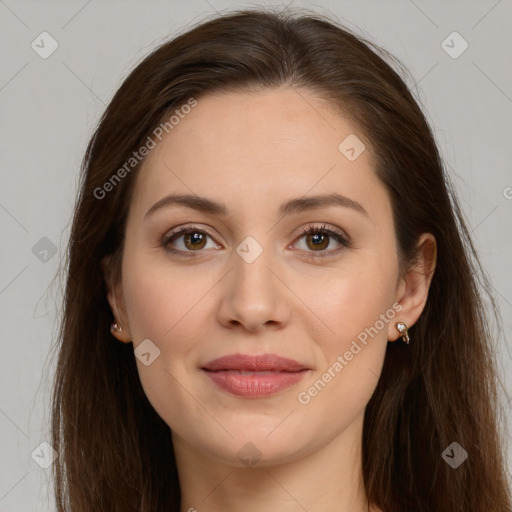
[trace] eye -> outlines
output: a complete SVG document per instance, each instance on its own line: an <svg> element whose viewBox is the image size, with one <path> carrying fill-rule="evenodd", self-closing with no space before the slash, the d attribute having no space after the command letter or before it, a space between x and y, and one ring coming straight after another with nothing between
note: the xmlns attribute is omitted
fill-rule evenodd
<svg viewBox="0 0 512 512"><path fill-rule="evenodd" d="M299 248L306 253L306 257L315 258L320 257L333 256L339 253L343 249L351 246L351 242L343 233L338 231L333 228L327 228L325 224L321 226L316 226L310 225L302 230L297 240L305 242L305 247ZM208 237L213 240L213 236L203 229L195 226L179 226L166 234L162 241L162 245L166 251L174 254L186 256L198 256L203 249L208 249ZM326 250L331 244L333 240L339 245L334 249ZM217 249L221 247L214 242L212 248Z"/></svg>
<svg viewBox="0 0 512 512"><path fill-rule="evenodd" d="M350 241L340 232L336 230L327 228L325 224L320 227L310 225L302 230L298 239L301 242L304 238L305 248L300 249L310 253L305 256L313 258L331 256L337 254L346 247L351 247ZM337 248L328 251L324 250L330 246L333 239L337 243L339 244Z"/></svg>
<svg viewBox="0 0 512 512"><path fill-rule="evenodd" d="M194 226L181 226L170 231L163 239L162 244L166 250L172 253L188 256L194 256L192 253L201 251L203 249L207 249L207 238L213 238L210 234L204 230ZM218 248L218 245L214 244L214 248Z"/></svg>

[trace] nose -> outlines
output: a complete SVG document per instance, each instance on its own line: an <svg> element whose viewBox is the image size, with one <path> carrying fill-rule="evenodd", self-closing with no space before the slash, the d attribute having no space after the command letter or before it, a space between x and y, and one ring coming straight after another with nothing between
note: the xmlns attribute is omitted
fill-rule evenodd
<svg viewBox="0 0 512 512"><path fill-rule="evenodd" d="M262 252L254 259L246 256L243 252L233 251L232 258L233 268L223 281L221 291L221 299L218 311L218 317L221 324L229 328L240 326L251 332L257 332L264 329L280 329L288 322L290 314L287 290L283 277L279 278L279 266L272 257L272 250L264 248Z"/></svg>

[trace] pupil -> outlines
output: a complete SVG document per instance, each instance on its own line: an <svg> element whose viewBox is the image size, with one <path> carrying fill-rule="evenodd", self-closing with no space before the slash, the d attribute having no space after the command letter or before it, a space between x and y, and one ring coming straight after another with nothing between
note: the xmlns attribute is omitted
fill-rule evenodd
<svg viewBox="0 0 512 512"><path fill-rule="evenodd" d="M199 245L202 241L202 235L203 234L195 232L197 233L189 234L189 241L191 241L192 245L197 245L199 242Z"/></svg>
<svg viewBox="0 0 512 512"><path fill-rule="evenodd" d="M326 235L320 233L316 233L312 235L311 235L313 240L313 244L315 248L322 247L326 244L325 243Z"/></svg>

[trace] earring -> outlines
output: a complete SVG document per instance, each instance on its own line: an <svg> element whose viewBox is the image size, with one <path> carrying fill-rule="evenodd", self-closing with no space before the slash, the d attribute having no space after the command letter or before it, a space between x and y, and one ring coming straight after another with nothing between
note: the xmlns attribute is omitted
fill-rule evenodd
<svg viewBox="0 0 512 512"><path fill-rule="evenodd" d="M111 325L111 331L120 332L122 332L122 328L118 323L114 321Z"/></svg>
<svg viewBox="0 0 512 512"><path fill-rule="evenodd" d="M396 322L396 327L401 334L401 336L403 340L408 345L410 340L408 332L408 328L406 324L402 322Z"/></svg>

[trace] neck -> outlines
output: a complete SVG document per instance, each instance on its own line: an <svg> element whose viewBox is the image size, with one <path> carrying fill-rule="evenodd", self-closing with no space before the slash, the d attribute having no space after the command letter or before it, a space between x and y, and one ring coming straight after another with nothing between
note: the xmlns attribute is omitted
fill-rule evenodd
<svg viewBox="0 0 512 512"><path fill-rule="evenodd" d="M324 446L311 447L307 453L291 455L288 461L276 463L265 459L264 452L262 459L251 468L231 464L192 446L174 432L172 434L181 491L181 503L180 512L190 512L206 510L210 512L261 512L271 510L286 512L305 510L309 512L325 511L348 512L361 512L378 511L368 508L362 477L361 461L362 427L362 415Z"/></svg>

